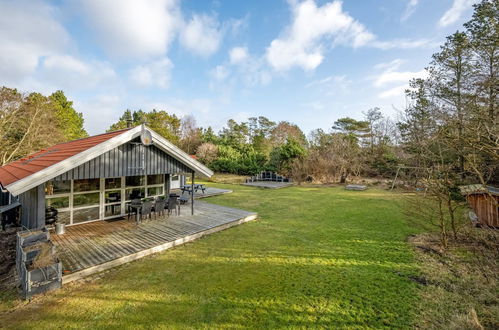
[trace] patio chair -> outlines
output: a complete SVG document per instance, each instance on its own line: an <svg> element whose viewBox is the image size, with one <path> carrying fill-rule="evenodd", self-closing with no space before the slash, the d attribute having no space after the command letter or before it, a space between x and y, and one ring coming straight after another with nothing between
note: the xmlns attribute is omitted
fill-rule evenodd
<svg viewBox="0 0 499 330"><path fill-rule="evenodd" d="M154 210L155 216L155 218L158 214L160 215L164 214L167 200L163 198L160 198L158 197L155 202Z"/></svg>
<svg viewBox="0 0 499 330"><path fill-rule="evenodd" d="M189 197L181 196L179 199L179 203L182 205L188 204L186 203L189 201Z"/></svg>
<svg viewBox="0 0 499 330"><path fill-rule="evenodd" d="M168 210L168 216L171 214L172 210L175 210L175 214L178 215L177 204L178 206L178 198L176 197L169 197L167 206Z"/></svg>
<svg viewBox="0 0 499 330"><path fill-rule="evenodd" d="M148 216L151 217L153 205L153 201L147 201L143 202L141 210L140 209L141 218L142 220L145 216L147 218Z"/></svg>

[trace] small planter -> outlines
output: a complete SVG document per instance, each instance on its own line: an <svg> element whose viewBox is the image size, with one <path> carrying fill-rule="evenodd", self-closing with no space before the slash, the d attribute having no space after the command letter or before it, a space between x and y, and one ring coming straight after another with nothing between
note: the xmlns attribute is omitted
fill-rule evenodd
<svg viewBox="0 0 499 330"><path fill-rule="evenodd" d="M57 235L61 235L65 233L65 223L57 223L56 221L55 226L55 232Z"/></svg>
<svg viewBox="0 0 499 330"><path fill-rule="evenodd" d="M21 271L19 275L21 281L22 295L24 299L29 299L35 295L38 294L62 287L62 265L60 261L43 267L37 268L29 270L24 262L21 266Z"/></svg>
<svg viewBox="0 0 499 330"><path fill-rule="evenodd" d="M36 231L22 231L17 233L16 260L16 266L22 291L22 295L24 299L29 299L34 295L58 288L62 287L62 265L56 256L55 247L49 239L49 233L46 229Z"/></svg>

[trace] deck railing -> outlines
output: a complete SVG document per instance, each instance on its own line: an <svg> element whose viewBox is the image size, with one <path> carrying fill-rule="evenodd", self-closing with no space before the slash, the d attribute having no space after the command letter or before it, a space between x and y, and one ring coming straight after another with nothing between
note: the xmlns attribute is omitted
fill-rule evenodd
<svg viewBox="0 0 499 330"><path fill-rule="evenodd" d="M262 172L247 179L246 182L270 181L273 182L290 182L293 181L289 178L280 175L275 172L269 171L262 171Z"/></svg>

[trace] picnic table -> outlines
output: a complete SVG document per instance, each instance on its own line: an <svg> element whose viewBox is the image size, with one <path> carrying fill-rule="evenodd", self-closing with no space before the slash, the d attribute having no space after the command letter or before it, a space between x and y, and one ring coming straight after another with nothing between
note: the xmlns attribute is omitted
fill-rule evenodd
<svg viewBox="0 0 499 330"><path fill-rule="evenodd" d="M199 190L201 190L204 195L206 188L204 185L205 184L195 184L194 187L194 192L196 192ZM185 185L180 189L182 190L182 194L184 194L184 192L188 192L190 195L192 192L192 186L190 185Z"/></svg>

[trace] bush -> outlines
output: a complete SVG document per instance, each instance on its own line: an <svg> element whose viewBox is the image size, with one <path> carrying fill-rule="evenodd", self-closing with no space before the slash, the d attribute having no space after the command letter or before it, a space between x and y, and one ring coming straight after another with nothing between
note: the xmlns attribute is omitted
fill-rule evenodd
<svg viewBox="0 0 499 330"><path fill-rule="evenodd" d="M218 148L218 158L211 162L210 167L216 172L229 173L243 175L252 175L264 170L267 159L264 155L254 150L254 148L250 146L245 146L241 151L236 149L233 147L225 145L220 145Z"/></svg>

